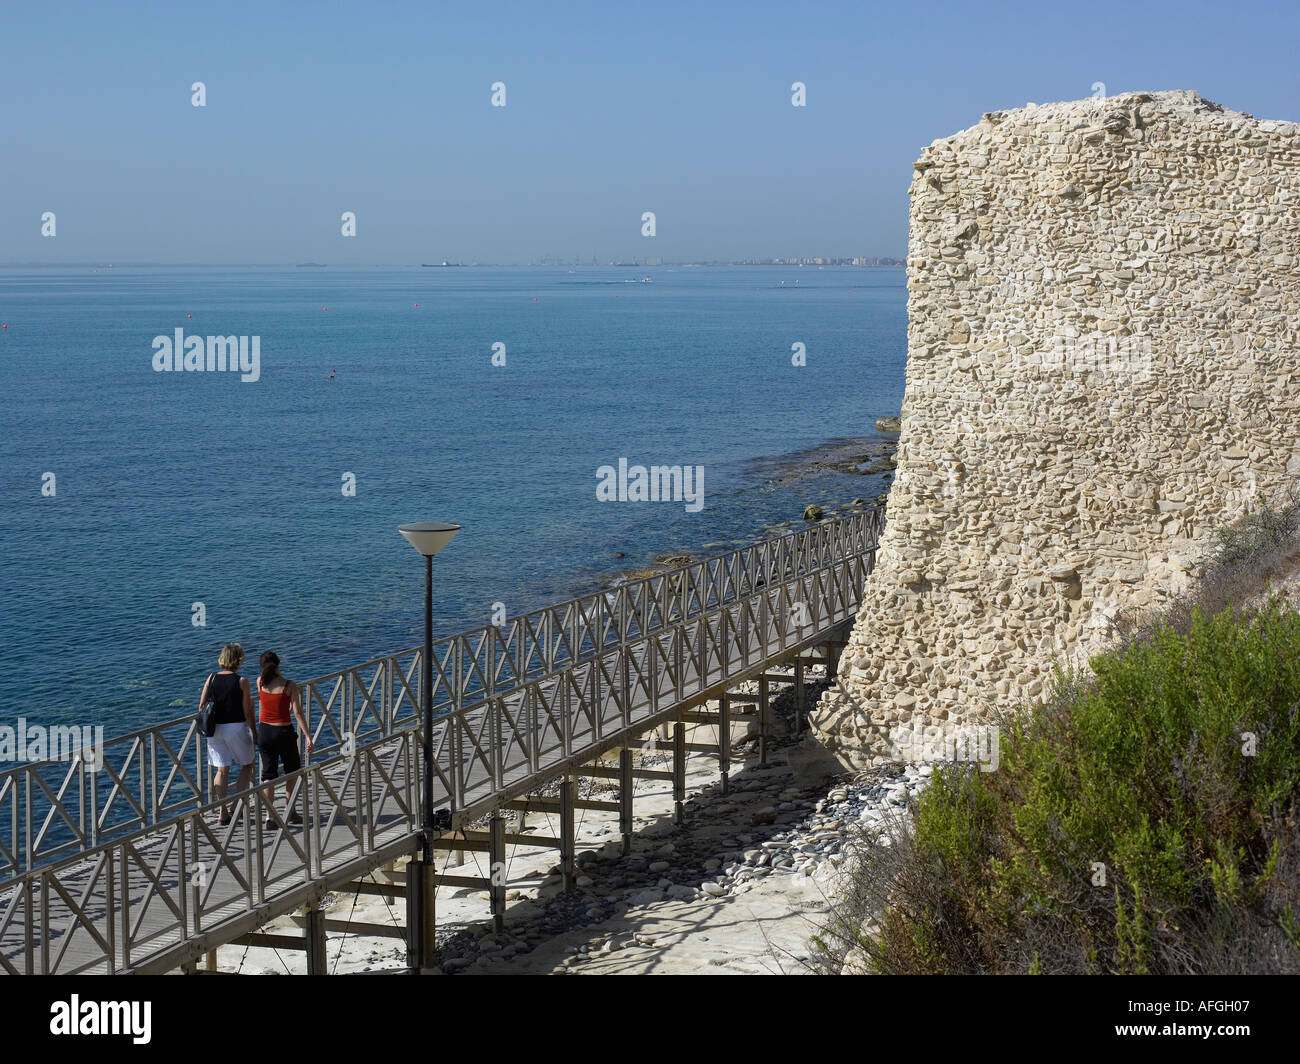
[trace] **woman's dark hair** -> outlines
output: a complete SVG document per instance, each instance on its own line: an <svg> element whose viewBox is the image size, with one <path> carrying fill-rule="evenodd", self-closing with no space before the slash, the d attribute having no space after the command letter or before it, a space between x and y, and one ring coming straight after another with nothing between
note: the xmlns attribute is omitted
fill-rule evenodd
<svg viewBox="0 0 1300 1064"><path fill-rule="evenodd" d="M267 650L260 655L259 662L262 670L260 680L262 686L267 686L279 673L279 659L275 652Z"/></svg>

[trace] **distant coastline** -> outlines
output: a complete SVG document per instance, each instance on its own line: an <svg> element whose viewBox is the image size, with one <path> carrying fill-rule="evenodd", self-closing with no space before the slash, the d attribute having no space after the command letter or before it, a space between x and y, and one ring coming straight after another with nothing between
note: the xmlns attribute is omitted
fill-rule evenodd
<svg viewBox="0 0 1300 1064"><path fill-rule="evenodd" d="M373 269L440 268L497 268L582 269L637 268L765 267L769 266L826 268L903 268L905 263L898 260L855 262L843 260L744 260L646 261L642 260L575 263L544 259L536 262L378 263L200 263L120 262L112 263L79 261L57 262L0 262L0 269L263 269L294 268Z"/></svg>

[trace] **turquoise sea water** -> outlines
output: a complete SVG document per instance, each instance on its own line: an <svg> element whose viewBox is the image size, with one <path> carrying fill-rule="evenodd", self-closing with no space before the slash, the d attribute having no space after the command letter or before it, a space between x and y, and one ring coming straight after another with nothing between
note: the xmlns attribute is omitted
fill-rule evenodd
<svg viewBox="0 0 1300 1064"><path fill-rule="evenodd" d="M777 487L761 462L838 437L871 436L877 415L896 414L902 399L906 325L904 277L899 269L657 268L131 269L0 269L0 646L0 721L104 723L108 735L175 716L191 707L222 643L240 640L250 655L274 647L290 677L307 678L419 643L422 632L422 564L395 529L402 521L451 520L464 529L435 562L435 625L439 634L490 623L495 601L511 615L593 588L615 571L643 566L660 553L718 553L781 520L799 521L804 505L875 494L883 480L839 475ZM705 506L693 513L681 502L598 502L596 469L627 463L704 466ZM154 371L154 337L188 335L259 336L260 379L244 384L235 373ZM807 366L791 366L793 343L806 345ZM493 344L505 344L506 366L492 366ZM203 603L207 626L194 626L194 603ZM355 477L355 495L344 494L345 473Z"/></svg>

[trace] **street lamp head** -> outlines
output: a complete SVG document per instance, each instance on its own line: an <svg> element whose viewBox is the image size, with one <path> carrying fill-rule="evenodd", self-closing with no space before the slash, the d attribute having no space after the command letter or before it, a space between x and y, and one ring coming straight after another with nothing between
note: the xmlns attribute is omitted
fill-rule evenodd
<svg viewBox="0 0 1300 1064"><path fill-rule="evenodd" d="M461 528L458 524L434 522L424 522L399 525L398 530L404 537L422 556L431 557L439 553L450 541Z"/></svg>

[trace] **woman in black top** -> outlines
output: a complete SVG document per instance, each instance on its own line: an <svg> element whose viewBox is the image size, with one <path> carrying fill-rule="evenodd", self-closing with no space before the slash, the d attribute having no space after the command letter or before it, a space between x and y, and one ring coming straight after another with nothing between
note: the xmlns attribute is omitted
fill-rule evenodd
<svg viewBox="0 0 1300 1064"><path fill-rule="evenodd" d="M244 660L244 653L239 643L225 645L217 660L221 670L207 678L199 702L201 708L210 693L216 706L216 727L214 735L208 739L209 761L216 770L212 787L218 799L224 800L227 794L231 764L241 767L236 783L236 792L242 791L250 785L255 754L255 725L248 681L237 674ZM219 824L226 825L231 822L230 808L223 804Z"/></svg>

